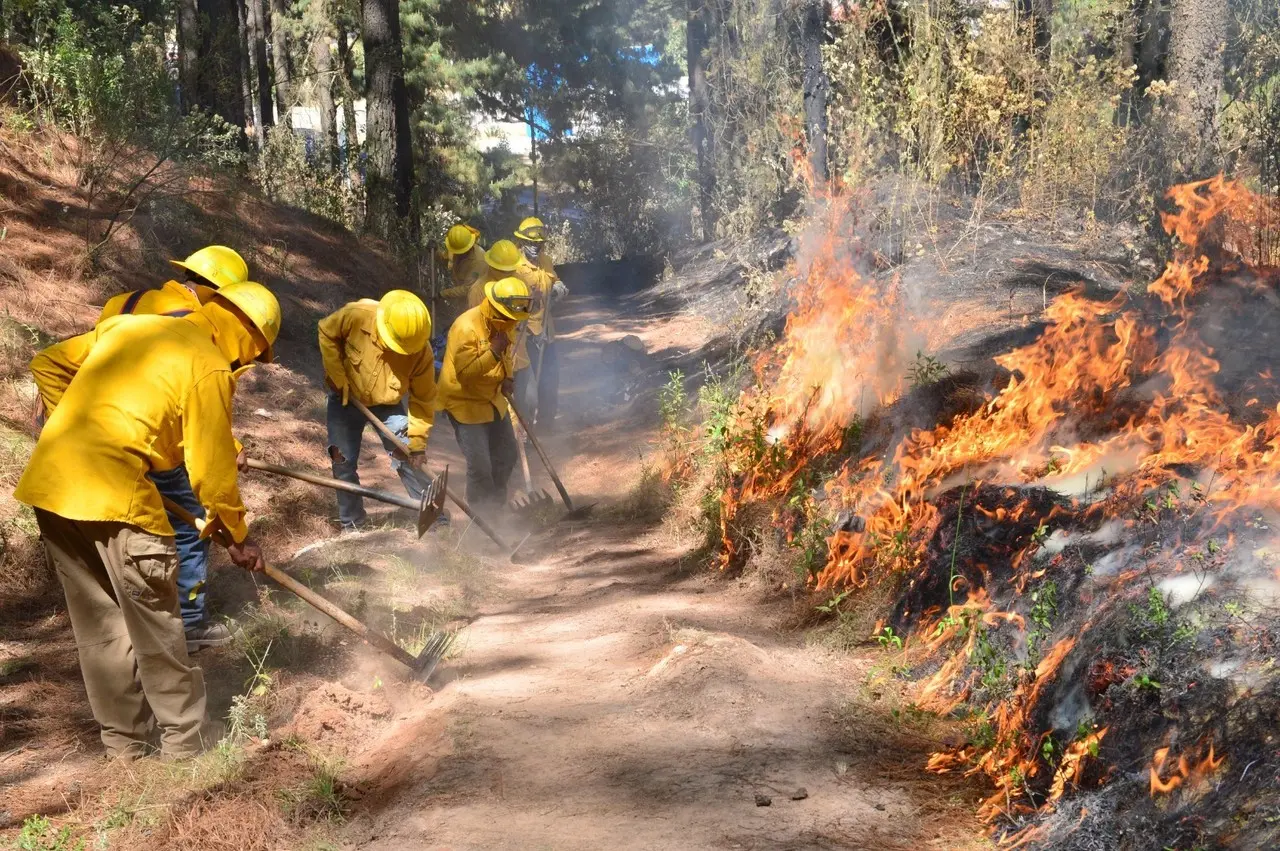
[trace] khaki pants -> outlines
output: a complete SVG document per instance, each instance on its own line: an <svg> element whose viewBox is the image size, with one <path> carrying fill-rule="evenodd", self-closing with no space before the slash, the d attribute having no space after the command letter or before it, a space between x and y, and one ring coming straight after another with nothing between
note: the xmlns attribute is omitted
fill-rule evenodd
<svg viewBox="0 0 1280 851"><path fill-rule="evenodd" d="M38 509L35 513L50 561L64 589L88 697L95 718L101 726L101 737L109 756L142 756L157 725L164 758L178 759L196 755L202 750L201 729L205 713L205 688L201 669L192 665L187 653L176 588L177 557L173 538L157 536L131 525L115 522L75 521Z"/></svg>

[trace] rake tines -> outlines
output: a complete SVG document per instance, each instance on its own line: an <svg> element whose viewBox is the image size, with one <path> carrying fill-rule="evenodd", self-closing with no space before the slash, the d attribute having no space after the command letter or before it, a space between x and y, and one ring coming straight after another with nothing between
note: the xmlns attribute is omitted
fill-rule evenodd
<svg viewBox="0 0 1280 851"><path fill-rule="evenodd" d="M512 511L523 518L530 519L543 519L554 507L554 500L546 490L542 489L529 493L524 496L513 499L510 505Z"/></svg>
<svg viewBox="0 0 1280 851"><path fill-rule="evenodd" d="M425 683L441 660L447 655L457 636L457 631L438 631L433 634L417 657L417 678Z"/></svg>

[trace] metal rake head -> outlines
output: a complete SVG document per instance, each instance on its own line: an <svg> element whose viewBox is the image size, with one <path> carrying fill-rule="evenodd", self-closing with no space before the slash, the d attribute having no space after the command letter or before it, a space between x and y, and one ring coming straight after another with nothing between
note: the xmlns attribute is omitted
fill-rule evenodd
<svg viewBox="0 0 1280 851"><path fill-rule="evenodd" d="M457 631L436 631L431 635L423 649L418 655L414 670L415 678L421 682L426 682L440 662L449 652L457 636Z"/></svg>
<svg viewBox="0 0 1280 851"><path fill-rule="evenodd" d="M529 493L522 497L517 497L511 501L510 508L517 515L524 519L542 520L555 508L555 501L546 490L542 489Z"/></svg>
<svg viewBox="0 0 1280 851"><path fill-rule="evenodd" d="M420 539L431 526L432 526L442 513L447 493L448 467L446 466L442 473L434 478L425 489L419 508L419 514L417 520L417 534Z"/></svg>

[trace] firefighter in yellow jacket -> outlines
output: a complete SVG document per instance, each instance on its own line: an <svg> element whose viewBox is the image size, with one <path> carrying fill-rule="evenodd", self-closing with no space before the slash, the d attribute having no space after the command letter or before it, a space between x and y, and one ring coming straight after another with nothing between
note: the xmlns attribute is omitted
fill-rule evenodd
<svg viewBox="0 0 1280 851"><path fill-rule="evenodd" d="M319 322L319 345L329 392L327 413L328 447L334 478L358 484L358 459L363 432L369 421L349 400L357 398L408 444L412 462L406 463L395 454L395 447L384 438L383 442L409 495L420 500L427 482L419 469L433 422L436 391L434 355L428 344L432 328L429 312L419 297L405 290L391 290L379 300L365 299L350 303ZM339 522L344 531L357 531L368 523L361 496L338 491Z"/></svg>
<svg viewBox="0 0 1280 851"><path fill-rule="evenodd" d="M554 422L558 409L559 364L551 304L567 295L567 289L555 273L551 257L546 249L545 226L539 218L530 217L523 220L514 233L515 241L522 255L514 274L528 285L532 298L532 307L518 355L516 383L517 402L525 416L534 421L528 425L536 425L539 433L549 432Z"/></svg>
<svg viewBox="0 0 1280 851"><path fill-rule="evenodd" d="M184 260L170 260L170 264L185 271L184 282L170 280L157 289L148 289L119 294L106 303L98 319L99 323L113 316L124 314L148 314L182 316L195 311L222 286L248 281L248 265L237 252L225 246L213 245L199 249Z"/></svg>
<svg viewBox="0 0 1280 851"><path fill-rule="evenodd" d="M485 300L459 317L450 330L440 380L437 408L448 415L467 465L466 499L480 510L494 513L506 505L507 485L517 461L517 448L506 396L514 391L516 326L529 316L530 298L527 286L515 276L485 284Z"/></svg>
<svg viewBox="0 0 1280 851"><path fill-rule="evenodd" d="M184 271L184 282L170 280L157 289L148 289L119 294L109 300L101 312L97 323L121 314L151 314L181 317L195 311L222 287L247 281L249 272L246 262L237 252L227 246L211 245L197 250L184 260L170 260L171 265ZM169 519L175 530L175 540L179 556L178 590L189 653L193 653L205 648L229 644L234 639L231 631L225 624L208 619L204 589L207 580L209 560L209 540L175 515L170 514ZM199 518L204 517L202 507L195 496L185 467L180 465L171 470L153 471L149 474L161 494Z"/></svg>
<svg viewBox="0 0 1280 851"><path fill-rule="evenodd" d="M86 334L55 345L47 361L61 366L37 373L37 387L50 414L14 495L33 508L52 565L64 589L89 701L109 757L133 758L145 754L156 731L164 758L181 759L201 752L205 701L203 676L187 655L177 595L177 555L171 527L159 492L147 473L186 465L194 491L210 519L206 533L222 528L235 540L229 551L234 564L253 570L263 569L260 551L248 538L244 507L237 487L236 446L230 429L236 369L260 359L268 360L281 323L278 301L264 287L250 282L225 286L210 302L185 318L119 315Z"/></svg>
<svg viewBox="0 0 1280 851"><path fill-rule="evenodd" d="M441 291L440 295L445 299L449 309L449 321L440 323L447 328L452 324L452 319L470 307L467 300L473 284L487 275L488 269L485 252L479 241L480 231L462 223L452 226L446 235L445 246L448 257L451 286Z"/></svg>

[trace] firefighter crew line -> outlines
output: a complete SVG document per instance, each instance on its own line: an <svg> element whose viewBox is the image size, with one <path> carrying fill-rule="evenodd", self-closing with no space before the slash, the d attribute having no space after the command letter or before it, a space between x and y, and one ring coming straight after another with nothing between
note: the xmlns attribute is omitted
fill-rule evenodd
<svg viewBox="0 0 1280 851"><path fill-rule="evenodd" d="M14 496L33 508L51 566L63 587L88 697L108 758L132 759L158 751L163 760L186 759L207 748L204 677L191 654L233 641L230 627L207 617L205 594L212 536L225 540L232 563L251 572L265 569L261 551L249 534L237 474L248 462L232 431L232 400L238 377L256 363L270 363L282 323L280 303L266 287L249 280L249 266L231 247L208 246L173 264L183 278L109 299L92 330L40 351L29 365L38 391L37 420L42 430ZM478 230L459 224L449 231L446 244L453 286L444 293L454 312L437 380L430 313L419 297L402 289L349 303L319 322L318 337L327 393L327 451L335 478L358 484L358 456L366 418L352 402L357 399L409 447L408 460L386 436L382 439L406 491L417 500L429 483L422 464L436 413L442 412L452 426L466 464L466 498L478 511L493 513L504 508L518 449L507 399L515 393L541 429L549 429L555 419L558 378L551 305L566 293L547 255L543 222L529 217L509 239L483 250ZM360 496L338 492L338 522L343 531L359 530L368 523ZM165 509L166 499L197 519L197 529Z"/></svg>

